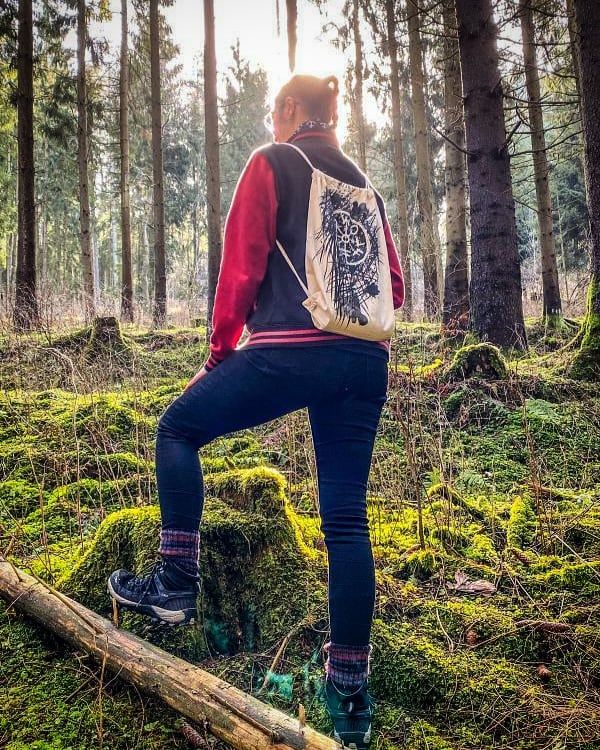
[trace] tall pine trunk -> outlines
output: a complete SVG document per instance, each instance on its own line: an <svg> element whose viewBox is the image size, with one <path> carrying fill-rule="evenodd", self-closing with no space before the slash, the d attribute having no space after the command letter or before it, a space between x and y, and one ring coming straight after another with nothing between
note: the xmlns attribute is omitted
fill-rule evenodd
<svg viewBox="0 0 600 750"><path fill-rule="evenodd" d="M394 150L394 172L396 187L396 191L398 222L398 242L405 283L405 294L404 315L408 320L412 319L413 311L412 288L412 277L409 253L408 220L404 142L402 119L402 111L397 43L396 36L396 21L394 9L394 0L386 0L386 19L387 35L391 74L392 126Z"/></svg>
<svg viewBox="0 0 600 750"><path fill-rule="evenodd" d="M89 322L95 315L95 291L90 228L90 213L88 157L87 90L85 56L87 40L87 25L85 0L77 0L77 106L78 120L77 124L78 144L77 160L78 164L79 186L79 205L81 257L83 281L84 308L86 320Z"/></svg>
<svg viewBox="0 0 600 750"><path fill-rule="evenodd" d="M151 73L151 108L152 130L153 184L154 258L154 289L153 326L159 327L165 324L166 318L166 265L165 242L164 205L164 184L163 161L160 62L159 17L159 0L150 0L150 51Z"/></svg>
<svg viewBox="0 0 600 750"><path fill-rule="evenodd" d="M417 172L417 198L420 220L419 242L423 266L424 282L424 305L425 317L429 319L436 317L439 311L439 292L438 269L439 248L436 241L437 233L434 227L434 206L432 184L432 164L429 150L427 117L425 108L423 54L419 26L420 22L418 5L415 0L407 0L407 13L409 44L409 56Z"/></svg>
<svg viewBox="0 0 600 750"><path fill-rule="evenodd" d="M573 0L566 0L567 22L568 27L569 43L572 58L573 70L578 97L580 102L581 96L580 81L579 58L577 48L577 44Z"/></svg>
<svg viewBox="0 0 600 750"><path fill-rule="evenodd" d="M127 0L121 0L121 38L120 61L120 84L119 89L120 111L119 125L120 129L120 189L121 211L121 319L126 322L133 322L133 292L131 238L131 219L129 177L130 173L129 164L129 135L128 112L129 86L128 35L128 15Z"/></svg>
<svg viewBox="0 0 600 750"><path fill-rule="evenodd" d="M574 375L596 381L600 379L600 4L595 0L574 0L574 4L581 89L581 105L584 147L584 168L590 224L591 244L591 278L588 291L588 302L581 347L575 358L572 371Z"/></svg>
<svg viewBox="0 0 600 750"><path fill-rule="evenodd" d="M465 137L459 50L457 36L455 7L454 0L445 0L443 10L444 34L444 86L445 128L447 139L445 145L446 236L446 269L444 281L443 316L443 325L451 329L467 327L469 310L468 262L466 231L466 215L465 192L466 174L464 154Z"/></svg>
<svg viewBox="0 0 600 750"><path fill-rule="evenodd" d="M367 168L366 159L366 140L364 116L363 95L363 59L362 40L360 30L359 0L353 0L352 20L353 38L355 51L354 62L354 90L353 103L359 166L365 173Z"/></svg>
<svg viewBox="0 0 600 750"><path fill-rule="evenodd" d="M294 72L297 41L297 4L296 0L286 0L287 18L288 59L290 72ZM277 5L277 25L279 30L279 8Z"/></svg>
<svg viewBox="0 0 600 750"><path fill-rule="evenodd" d="M536 56L533 14L531 0L520 0L519 5L529 114L537 205L538 230L542 270L543 296L543 316L546 322L552 325L560 321L562 317L562 311L552 214L552 203L549 180L549 170L546 149L538 67Z"/></svg>
<svg viewBox="0 0 600 750"><path fill-rule="evenodd" d="M212 330L212 317L216 288L220 266L222 250L220 182L217 88L214 5L213 0L204 0L204 17L205 31L204 52L205 144L207 191L208 266L207 339L208 344Z"/></svg>
<svg viewBox="0 0 600 750"><path fill-rule="evenodd" d="M28 330L38 325L39 319L36 291L36 229L34 144L33 121L33 23L32 0L19 0L18 17L17 83L18 153L18 231L16 269L15 304L13 314L13 323L18 330Z"/></svg>
<svg viewBox="0 0 600 750"><path fill-rule="evenodd" d="M497 45L497 28L494 22L491 0L474 3L469 0L457 0L456 5L465 112L468 174L470 193L471 245L471 327L480 339L504 347L526 348L527 344L523 318L521 276L518 254L515 212L506 135Z"/></svg>

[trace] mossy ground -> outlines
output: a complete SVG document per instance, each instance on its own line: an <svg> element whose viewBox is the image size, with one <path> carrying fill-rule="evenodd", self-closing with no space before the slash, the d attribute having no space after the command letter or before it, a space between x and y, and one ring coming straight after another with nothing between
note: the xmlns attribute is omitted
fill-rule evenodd
<svg viewBox="0 0 600 750"><path fill-rule="evenodd" d="M496 374L454 368L472 349L455 356L456 343L443 339L433 326L401 324L390 364L390 390L374 452L368 508L377 575L377 599L373 630L372 689L378 704L373 747L377 750L567 749L600 747L600 400L595 385L568 379L556 366L538 323L530 322L534 353L509 360ZM87 336L66 334L49 343L33 335L14 344L0 399L0 547L15 561L105 615L109 610L104 579L117 566L142 569L155 559L159 524L153 461L156 420L203 360L202 332L174 330L150 334L128 328L123 331L131 347L134 368L127 375L96 371L85 389L85 369L77 364ZM327 636L326 554L318 519L314 464L306 414L302 411L260 427L221 437L202 450L206 495L202 537L202 621L197 628L167 633L128 613L122 626L256 694L282 639L294 633L262 698L295 715L302 701L310 724L328 733L330 727L319 698L322 687L322 646ZM100 684L100 669L33 624L0 608L0 746L11 748L168 748L185 746L174 714L107 673ZM492 596L459 593L453 585L481 580L495 585ZM56 351L72 358L68 368Z"/></svg>

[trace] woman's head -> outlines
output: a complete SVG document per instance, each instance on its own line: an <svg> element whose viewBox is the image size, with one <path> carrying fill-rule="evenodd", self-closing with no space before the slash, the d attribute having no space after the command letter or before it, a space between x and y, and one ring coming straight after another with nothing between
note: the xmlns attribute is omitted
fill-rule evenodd
<svg viewBox="0 0 600 750"><path fill-rule="evenodd" d="M294 75L287 83L283 85L275 97L273 109L270 114L273 135L276 142L285 142L300 124L307 120L318 120L334 130L337 124L337 98L339 91L338 77L332 75L322 78L310 75Z"/></svg>

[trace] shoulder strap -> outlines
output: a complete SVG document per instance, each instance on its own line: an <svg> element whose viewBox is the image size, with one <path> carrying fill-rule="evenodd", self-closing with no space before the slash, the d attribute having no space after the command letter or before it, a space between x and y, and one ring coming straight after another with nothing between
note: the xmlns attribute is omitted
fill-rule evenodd
<svg viewBox="0 0 600 750"><path fill-rule="evenodd" d="M285 251L279 240L275 240L277 245L284 257L289 266L296 277L300 285L306 294L309 297L309 293L308 289L301 279L299 275L293 265L289 257Z"/></svg>
<svg viewBox="0 0 600 750"><path fill-rule="evenodd" d="M284 141L281 145L289 146L296 150L308 164L312 170L316 169L306 155L300 148L293 144ZM369 180L365 174L365 188L372 187ZM359 171L360 171L357 165L353 162Z"/></svg>
<svg viewBox="0 0 600 750"><path fill-rule="evenodd" d="M285 142L279 145L282 145L292 147L293 149L299 153L308 164L311 168L313 170L315 169L314 165L311 162L306 155L300 148L295 145L291 143L290 143Z"/></svg>

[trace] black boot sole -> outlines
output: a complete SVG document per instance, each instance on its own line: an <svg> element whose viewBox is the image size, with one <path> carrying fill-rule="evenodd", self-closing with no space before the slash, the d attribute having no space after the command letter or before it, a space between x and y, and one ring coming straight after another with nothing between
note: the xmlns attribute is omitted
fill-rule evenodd
<svg viewBox="0 0 600 750"><path fill-rule="evenodd" d="M107 583L107 588L108 592L120 608L125 609L150 616L154 621L165 623L172 627L180 625L191 625L195 623L197 619L197 610L195 607L186 609L176 610L170 610L159 607L155 605L140 604L125 598L115 592L109 579Z"/></svg>

